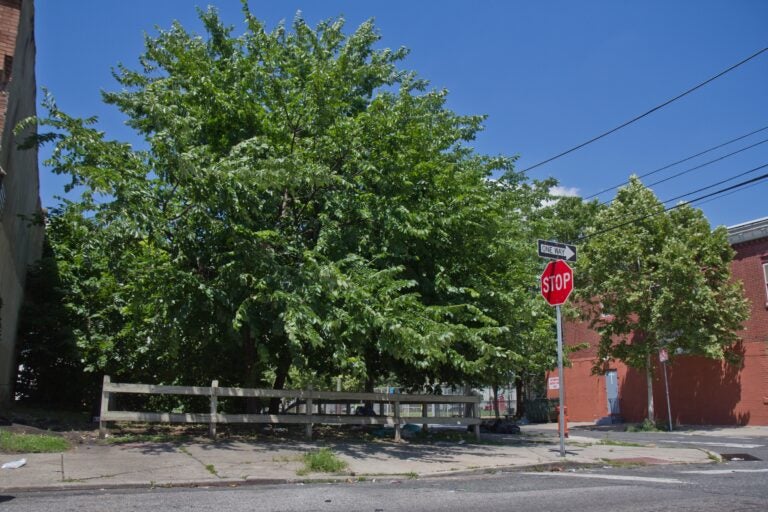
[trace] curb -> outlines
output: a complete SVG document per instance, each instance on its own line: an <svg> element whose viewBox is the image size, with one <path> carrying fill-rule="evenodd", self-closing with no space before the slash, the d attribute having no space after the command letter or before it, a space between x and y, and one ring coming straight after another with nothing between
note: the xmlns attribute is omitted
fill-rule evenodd
<svg viewBox="0 0 768 512"><path fill-rule="evenodd" d="M40 492L120 490L142 489L146 490L192 488L232 488L252 486L288 485L358 483L370 482L377 479L398 481L411 480L425 480L506 473L527 472L545 472L564 471L572 469L589 469L603 466L604 464L597 462L562 461L512 466L502 466L444 471L419 475L415 478L401 474L332 475L314 478L260 478L187 481L182 480L173 482L84 484L61 485L25 486L0 488L0 493L35 493ZM686 464L688 462L667 461L665 465Z"/></svg>

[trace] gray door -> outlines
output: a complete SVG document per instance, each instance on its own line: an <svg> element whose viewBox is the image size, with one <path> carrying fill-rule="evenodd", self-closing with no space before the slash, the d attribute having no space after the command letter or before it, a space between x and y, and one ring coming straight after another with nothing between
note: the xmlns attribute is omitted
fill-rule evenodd
<svg viewBox="0 0 768 512"><path fill-rule="evenodd" d="M618 385L617 370L608 370L605 375L605 380L608 408L608 413L611 415L620 415L618 389Z"/></svg>

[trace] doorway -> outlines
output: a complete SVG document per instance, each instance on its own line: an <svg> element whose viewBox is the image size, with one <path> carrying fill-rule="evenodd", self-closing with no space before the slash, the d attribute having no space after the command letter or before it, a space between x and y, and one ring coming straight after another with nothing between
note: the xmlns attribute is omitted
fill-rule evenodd
<svg viewBox="0 0 768 512"><path fill-rule="evenodd" d="M619 417L621 413L619 403L618 380L617 370L608 370L605 375L605 382L607 399L608 413L612 419Z"/></svg>

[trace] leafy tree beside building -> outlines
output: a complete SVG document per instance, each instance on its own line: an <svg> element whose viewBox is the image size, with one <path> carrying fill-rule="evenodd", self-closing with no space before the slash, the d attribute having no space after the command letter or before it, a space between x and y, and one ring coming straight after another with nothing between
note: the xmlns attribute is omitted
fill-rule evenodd
<svg viewBox="0 0 768 512"><path fill-rule="evenodd" d="M661 347L666 347L672 356L678 351L718 359L733 358L732 348L739 340L737 333L748 314L748 304L743 294L741 283L731 280L730 263L733 255L724 226L712 229L700 210L686 205L679 205L666 211L663 204L636 177L632 177L628 185L621 189L610 206L598 213L593 227L588 230L579 255L575 289L580 300L587 304L585 314L600 336L595 372L599 370L606 359L619 359L631 367L646 371L648 384L648 419L655 420L651 384L652 362Z"/></svg>

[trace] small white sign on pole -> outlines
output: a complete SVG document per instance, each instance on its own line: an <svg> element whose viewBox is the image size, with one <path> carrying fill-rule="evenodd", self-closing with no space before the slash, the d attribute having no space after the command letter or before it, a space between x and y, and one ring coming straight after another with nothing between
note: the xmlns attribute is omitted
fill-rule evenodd
<svg viewBox="0 0 768 512"><path fill-rule="evenodd" d="M659 358L660 362L664 363L664 362L668 361L669 358L668 353L666 348L663 348L659 350Z"/></svg>
<svg viewBox="0 0 768 512"><path fill-rule="evenodd" d="M548 389L551 390L556 390L560 389L559 377L551 377L549 378L548 379Z"/></svg>

